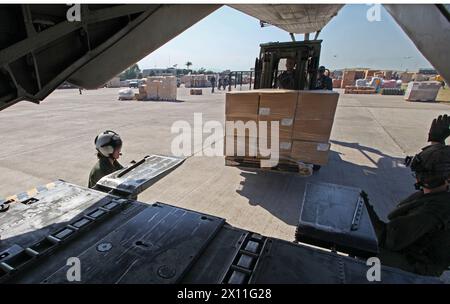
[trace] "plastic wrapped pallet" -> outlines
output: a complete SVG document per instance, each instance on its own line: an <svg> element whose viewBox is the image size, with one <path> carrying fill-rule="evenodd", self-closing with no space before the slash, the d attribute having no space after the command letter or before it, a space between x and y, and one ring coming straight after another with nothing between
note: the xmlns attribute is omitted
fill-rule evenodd
<svg viewBox="0 0 450 304"><path fill-rule="evenodd" d="M366 87L367 85L367 80L365 79L357 79L355 83L357 87Z"/></svg>
<svg viewBox="0 0 450 304"><path fill-rule="evenodd" d="M398 86L398 84L396 80L384 80L382 84L382 88L397 88Z"/></svg>
<svg viewBox="0 0 450 304"><path fill-rule="evenodd" d="M427 101L434 102L441 87L441 83L434 81L426 81L424 82L411 82L409 83L405 93L405 100L412 101Z"/></svg>

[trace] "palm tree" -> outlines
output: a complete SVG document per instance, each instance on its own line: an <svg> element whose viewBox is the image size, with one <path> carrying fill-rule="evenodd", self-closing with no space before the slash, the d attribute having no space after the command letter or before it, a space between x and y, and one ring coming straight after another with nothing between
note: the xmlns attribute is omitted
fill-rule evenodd
<svg viewBox="0 0 450 304"><path fill-rule="evenodd" d="M189 67L193 65L192 62L188 61L189 62L185 62L187 63L185 64L188 70L189 70Z"/></svg>

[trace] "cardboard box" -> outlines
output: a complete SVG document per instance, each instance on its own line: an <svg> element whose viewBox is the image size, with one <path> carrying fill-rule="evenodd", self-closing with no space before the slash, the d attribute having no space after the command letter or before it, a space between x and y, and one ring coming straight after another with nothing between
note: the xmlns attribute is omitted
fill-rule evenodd
<svg viewBox="0 0 450 304"><path fill-rule="evenodd" d="M292 136L293 139L298 140L310 141L319 142L327 142L329 141L332 128L333 124L333 120L320 120L316 119L302 120L300 119L295 121Z"/></svg>
<svg viewBox="0 0 450 304"><path fill-rule="evenodd" d="M147 98L151 100L157 100L159 97L159 89L161 85L161 81L157 80L152 80L154 81L148 81L147 84Z"/></svg>
<svg viewBox="0 0 450 304"><path fill-rule="evenodd" d="M239 116L227 115L225 121L225 135L230 136L241 136L254 137L258 137L258 130L257 115ZM239 128L244 126L245 130L240 130L240 134L236 128ZM234 124L234 128L230 132L229 128L233 128L231 127L232 122ZM242 131L244 131L244 134L242 134Z"/></svg>
<svg viewBox="0 0 450 304"><path fill-rule="evenodd" d="M331 132L335 114L339 97L339 94L335 92L327 90L317 90L313 91L299 91L298 103L294 122L292 138L295 140L300 140L322 142L328 142Z"/></svg>
<svg viewBox="0 0 450 304"><path fill-rule="evenodd" d="M292 132L294 121L295 113L297 105L298 93L297 91L283 90L260 90L260 97L258 115L258 126L263 122L265 122L267 126L267 133L270 137L272 123L277 120L279 127L279 138L292 138Z"/></svg>
<svg viewBox="0 0 450 304"><path fill-rule="evenodd" d="M176 100L177 96L176 77L172 76L169 76L162 78L160 87L158 93L158 98L161 100Z"/></svg>
<svg viewBox="0 0 450 304"><path fill-rule="evenodd" d="M141 101L145 100L147 98L147 94L145 93L137 93L139 94L135 94L135 99Z"/></svg>
<svg viewBox="0 0 450 304"><path fill-rule="evenodd" d="M341 88L342 86L342 79L332 79L332 82L333 88Z"/></svg>
<svg viewBox="0 0 450 304"><path fill-rule="evenodd" d="M339 93L333 91L327 90L313 90L309 91L299 91L298 100L298 104L295 117L295 120L334 120L334 117L339 97Z"/></svg>
<svg viewBox="0 0 450 304"><path fill-rule="evenodd" d="M226 99L225 112L226 116L230 116L247 117L256 118L258 114L259 101L260 97L259 95L259 91L255 90L254 91L232 92L226 92Z"/></svg>
<svg viewBox="0 0 450 304"><path fill-rule="evenodd" d="M272 118L268 117L262 118L259 117L257 122L258 130L258 136L262 136L264 133L270 139L272 135L272 128L275 128L275 123L278 123L278 133L276 133L279 138L292 138L293 128L293 119L289 118L290 119L285 119L279 120Z"/></svg>
<svg viewBox="0 0 450 304"><path fill-rule="evenodd" d="M376 76L374 75L381 72L382 73L384 73L379 70L365 70L364 76L360 78L367 78L365 79L372 77Z"/></svg>
<svg viewBox="0 0 450 304"><path fill-rule="evenodd" d="M143 84L144 85L140 85L139 88L139 94L146 94L147 92L147 85Z"/></svg>
<svg viewBox="0 0 450 304"><path fill-rule="evenodd" d="M260 138L258 138L258 157L262 159L268 159L275 156L274 154L277 148L279 160L283 161L284 160L291 160L292 142L292 138L279 138L278 145L275 145L271 138L267 138L267 141L265 142Z"/></svg>
<svg viewBox="0 0 450 304"><path fill-rule="evenodd" d="M330 143L321 143L306 141L300 141L294 140L292 145L291 158L302 162L319 165L325 165L328 163L328 159L330 147Z"/></svg>
<svg viewBox="0 0 450 304"><path fill-rule="evenodd" d="M270 118L270 120L276 120L289 119L293 120L295 113L297 103L298 95L298 91L284 90L259 90L260 94L259 109L258 114L260 119Z"/></svg>
<svg viewBox="0 0 450 304"><path fill-rule="evenodd" d="M345 88L345 86L350 85L354 85L356 76L356 71L354 70L347 70L343 72L342 83L341 87Z"/></svg>
<svg viewBox="0 0 450 304"><path fill-rule="evenodd" d="M343 73L343 80L351 80L351 81L355 80L356 72L355 70L345 70Z"/></svg>
<svg viewBox="0 0 450 304"><path fill-rule="evenodd" d="M256 157L258 154L258 142L256 137L238 136L231 136L227 135L224 139L224 156L245 157Z"/></svg>
<svg viewBox="0 0 450 304"><path fill-rule="evenodd" d="M243 157L256 157L260 159L268 159L272 157L278 148L278 152L279 160L291 160L292 142L291 138L286 138L280 139L277 146L272 147L272 143L269 138L267 142L261 142L260 144L260 139L255 137L241 136L232 136L226 135L224 141L224 156Z"/></svg>

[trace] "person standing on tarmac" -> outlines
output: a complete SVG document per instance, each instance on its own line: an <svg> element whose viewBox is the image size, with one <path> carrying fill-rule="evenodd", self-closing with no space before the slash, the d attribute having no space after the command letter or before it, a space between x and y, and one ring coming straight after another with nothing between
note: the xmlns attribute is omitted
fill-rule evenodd
<svg viewBox="0 0 450 304"><path fill-rule="evenodd" d="M324 66L320 66L318 70L318 78L316 84L316 89L319 90L331 90L333 89L333 85L332 80L329 76L329 70L327 75L327 70Z"/></svg>
<svg viewBox="0 0 450 304"><path fill-rule="evenodd" d="M418 191L401 202L388 216L389 221L385 222L380 219L369 201L366 193L362 193L371 220L378 238L379 248L379 257L382 264L422 275L439 276L450 267L450 194L449 190L450 178L450 146L445 144L445 139L450 136L450 116L442 115L433 120L429 133L428 140L431 144L423 149L419 154L405 159L405 164L410 167L416 179L415 187Z"/></svg>
<svg viewBox="0 0 450 304"><path fill-rule="evenodd" d="M98 160L90 172L89 176L88 187L90 188L94 188L97 182L103 177L123 168L123 166L117 161L121 154L122 142L120 137L117 133L113 131L108 130L103 132L96 137L94 141L96 147Z"/></svg>
<svg viewBox="0 0 450 304"><path fill-rule="evenodd" d="M214 93L214 91L216 83L216 79L214 75L210 78L211 87L212 87L211 93Z"/></svg>

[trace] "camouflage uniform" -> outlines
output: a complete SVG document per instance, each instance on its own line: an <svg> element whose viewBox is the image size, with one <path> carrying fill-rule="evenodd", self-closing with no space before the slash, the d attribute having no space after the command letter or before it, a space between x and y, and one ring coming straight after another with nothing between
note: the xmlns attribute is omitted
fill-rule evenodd
<svg viewBox="0 0 450 304"><path fill-rule="evenodd" d="M378 237L380 250L379 257L383 265L391 266L423 275L440 276L450 265L450 192L446 191L444 192L425 194L421 191L415 193L400 203L395 210L388 215L389 222L386 223L380 220L370 205L368 209L373 224Z"/></svg>
<svg viewBox="0 0 450 304"><path fill-rule="evenodd" d="M89 178L88 186L89 188L93 188L99 180L103 177L123 168L123 167L116 159L112 164L109 158L104 157L100 157L98 161L92 169L90 173Z"/></svg>
<svg viewBox="0 0 450 304"><path fill-rule="evenodd" d="M295 89L295 82L294 71L285 71L279 75L278 80L278 88L282 89L286 89L291 90Z"/></svg>
<svg viewBox="0 0 450 304"><path fill-rule="evenodd" d="M333 89L333 85L332 80L330 77L323 75L317 80L316 87L316 89L319 90L331 90Z"/></svg>

